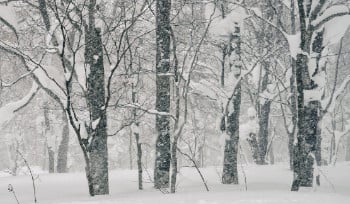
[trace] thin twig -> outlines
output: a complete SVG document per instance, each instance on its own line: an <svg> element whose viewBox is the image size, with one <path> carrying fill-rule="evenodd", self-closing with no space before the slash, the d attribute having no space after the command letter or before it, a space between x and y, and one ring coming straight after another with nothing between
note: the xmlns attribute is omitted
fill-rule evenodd
<svg viewBox="0 0 350 204"><path fill-rule="evenodd" d="M20 204L18 200L14 189L12 185L10 183L8 186L8 191L13 193L14 196L16 200L17 204Z"/></svg>
<svg viewBox="0 0 350 204"><path fill-rule="evenodd" d="M33 189L34 203L37 203L36 191L35 180L31 169L27 161L24 157L22 153L21 152L17 150L17 153L20 155L29 171L29 172L31 176Z"/></svg>
<svg viewBox="0 0 350 204"><path fill-rule="evenodd" d="M198 167L196 163L191 156L186 153L182 152L178 147L177 149L180 153L188 158L194 165L201 178L204 185L207 191L209 191L209 189L206 181L204 177Z"/></svg>

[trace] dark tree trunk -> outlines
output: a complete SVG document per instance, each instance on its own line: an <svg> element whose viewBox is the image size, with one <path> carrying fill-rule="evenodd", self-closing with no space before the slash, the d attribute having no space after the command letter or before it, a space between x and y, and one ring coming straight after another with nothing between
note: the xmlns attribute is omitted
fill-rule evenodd
<svg viewBox="0 0 350 204"><path fill-rule="evenodd" d="M142 190L143 188L143 180L142 173L143 175L142 162L142 151L141 144L139 140L139 133L134 133L136 141L137 147L137 158L138 174L138 186L139 190Z"/></svg>
<svg viewBox="0 0 350 204"><path fill-rule="evenodd" d="M224 159L223 169L222 182L224 184L238 184L238 180L237 159L238 154L239 136L239 120L241 100L241 82L239 82L235 89L235 93L232 100L234 109L233 111L229 113L227 123L227 133L229 137L225 142Z"/></svg>
<svg viewBox="0 0 350 204"><path fill-rule="evenodd" d="M293 165L294 157L294 133L288 133L288 145L289 161L289 165L291 170L295 169L294 168L294 163Z"/></svg>
<svg viewBox="0 0 350 204"><path fill-rule="evenodd" d="M322 139L321 135L322 131L320 127L317 127L316 138L316 143L315 156L315 160L318 166L321 166L322 164L322 156L321 151L322 153L321 149ZM319 123L321 119L320 117L319 121Z"/></svg>
<svg viewBox="0 0 350 204"><path fill-rule="evenodd" d="M268 145L269 125L269 117L270 113L271 101L268 99L263 99L265 100L262 104L258 104L259 108L258 116L259 124L258 145L259 153L258 164L266 164L266 157ZM268 79L268 69L265 69L265 73L262 80L261 87L261 92L267 91ZM264 61L263 65L264 67L268 67L268 63Z"/></svg>
<svg viewBox="0 0 350 204"><path fill-rule="evenodd" d="M268 140L269 130L268 132L269 124L269 117L270 113L271 101L267 101L260 107L259 122L259 164L266 164L266 156L267 152Z"/></svg>
<svg viewBox="0 0 350 204"><path fill-rule="evenodd" d="M171 184L170 189L171 193L175 193L176 189L176 184L178 168L177 153L177 141L175 141L172 143L171 150L171 166L172 170L171 175Z"/></svg>
<svg viewBox="0 0 350 204"><path fill-rule="evenodd" d="M300 34L300 47L303 52L296 55L296 68L297 96L298 130L297 143L294 149L294 153L295 153L293 162L294 168L294 177L291 190L294 191L298 191L300 186L308 187L312 187L313 183L313 171L314 158L321 155L316 152L321 150L317 150L317 148L321 147L320 142L321 142L320 137L318 140L318 124L321 117L320 111L321 107L319 99L305 103L304 91L314 91L318 85L312 80L311 76L314 76L320 72L319 61L323 48L323 31L316 31L314 27L309 24L316 18L318 13L314 14L310 14L311 8L311 1L298 0ZM316 60L316 67L312 67L314 71L313 73L309 73L309 66L314 66L309 64L309 60ZM318 7L324 5L326 1L320 1ZM316 59L310 57L311 54L317 54ZM319 178L316 182L319 183Z"/></svg>
<svg viewBox="0 0 350 204"><path fill-rule="evenodd" d="M156 70L156 111L169 113L170 109L170 80L168 75L170 67L170 20L171 0L157 0L156 3ZM158 135L156 142L156 155L154 173L154 187L158 189L161 188L165 188L169 187L170 154L170 123L169 116L161 115L156 115L156 128Z"/></svg>
<svg viewBox="0 0 350 204"><path fill-rule="evenodd" d="M237 162L239 142L239 123L241 100L241 81L240 76L242 67L241 66L241 59L240 55L241 53L241 49L240 28L238 24L235 24L235 31L231 35L229 41L229 46L228 55L234 55L234 58L228 57L234 60L229 62L230 66L234 71L234 75L237 81L237 85L234 87L232 98L229 98L229 103L232 102L232 105L228 104L225 115L226 119L226 126L225 130L228 137L225 142L224 159L222 179L222 184L238 184L239 182L238 177ZM231 47L233 42L235 44L235 48Z"/></svg>
<svg viewBox="0 0 350 204"><path fill-rule="evenodd" d="M319 112L320 105L318 101L314 101L308 102L308 105L304 105L304 90L313 89L310 86L311 83L306 83L310 80L309 78L305 79L309 75L304 73L308 69L307 62L308 61L306 56L298 53L297 60L297 72L296 76L297 80L298 102L298 129L297 144L294 148L294 158L293 162L294 170L294 180L292 186L292 191L297 191L300 186L308 187L312 187L313 181L313 167L314 159L312 154L315 154L317 140L316 138L318 126Z"/></svg>
<svg viewBox="0 0 350 204"><path fill-rule="evenodd" d="M62 116L63 127L62 130L62 138L58 148L57 161L57 172L60 173L65 173L68 171L67 166L68 153L69 145L69 129L68 120L65 111L63 111Z"/></svg>
<svg viewBox="0 0 350 204"><path fill-rule="evenodd" d="M109 194L108 163L107 131L107 120L105 102L105 88L104 75L103 52L101 33L100 29L95 27L95 21L94 17L96 4L96 1L90 0L89 9L89 24L86 33L85 62L90 69L90 73L87 79L87 102L89 110L91 123L96 123L96 127L88 127L88 132L90 140L91 141L87 149L89 157L89 164L86 169L89 185L90 195L98 195Z"/></svg>

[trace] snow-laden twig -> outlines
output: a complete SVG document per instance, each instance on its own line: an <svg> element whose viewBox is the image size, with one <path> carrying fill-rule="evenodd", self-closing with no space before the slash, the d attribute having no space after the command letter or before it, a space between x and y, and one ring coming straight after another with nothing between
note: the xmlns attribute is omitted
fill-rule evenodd
<svg viewBox="0 0 350 204"><path fill-rule="evenodd" d="M171 114L167 112L161 112L154 109L148 109L144 107L143 107L139 104L135 103L132 103L128 104L118 105L118 107L125 108L134 108L145 112L153 115L166 116L168 116L175 120L175 117Z"/></svg>
<svg viewBox="0 0 350 204"><path fill-rule="evenodd" d="M15 113L23 108L29 104L30 102L34 97L38 91L39 89L38 85L35 83L33 83L33 85L31 89L28 94L21 99L17 101L9 103L0 108L0 116L1 114L0 121L0 126L13 118Z"/></svg>

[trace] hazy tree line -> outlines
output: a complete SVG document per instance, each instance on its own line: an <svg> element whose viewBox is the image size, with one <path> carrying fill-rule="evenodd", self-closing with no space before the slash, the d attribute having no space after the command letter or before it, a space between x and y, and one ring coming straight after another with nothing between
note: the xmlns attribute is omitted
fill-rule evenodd
<svg viewBox="0 0 350 204"><path fill-rule="evenodd" d="M0 1L0 11L7 9L9 13L0 14L0 63L1 81L0 98L1 128L10 132L6 136L12 175L16 175L19 167L18 152L26 151L26 144L40 144L34 149L35 155L44 154L44 167L51 173L66 173L69 168L69 154L78 154L70 157L83 159L90 196L110 193L108 171L119 162L113 160L118 152L128 153L130 169L136 161L138 172L138 189L142 189L145 176L154 183L154 187L163 191L170 187L170 192L175 194L177 173L183 164L195 166L205 184L205 179L199 168L215 164L219 156L222 184L236 184L240 182L238 164L250 159L258 165L273 164L283 150L278 148L278 144L288 148L288 162L294 174L291 190L296 191L301 187L311 187L315 180L320 186L320 175L314 175L314 169L324 165L334 165L342 153L344 160L350 160L349 111L347 107L350 76L346 67L350 35L345 25L334 35L331 26L349 15L348 1L302 0L283 1L279 0L256 1L252 0L220 0L208 1L188 0L96 1L45 0L29 1L20 0L15 1ZM34 130L29 130L31 122L21 121L20 116L29 112L31 121L36 117ZM31 162L36 164L43 163L34 156ZM153 177L149 176L148 167L154 169Z"/></svg>

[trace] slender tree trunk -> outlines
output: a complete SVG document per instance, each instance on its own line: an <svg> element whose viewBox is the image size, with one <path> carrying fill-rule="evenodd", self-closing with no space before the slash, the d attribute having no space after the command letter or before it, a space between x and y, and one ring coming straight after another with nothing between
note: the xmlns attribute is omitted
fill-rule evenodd
<svg viewBox="0 0 350 204"><path fill-rule="evenodd" d="M268 144L269 126L269 117L270 113L271 101L267 99L266 98L263 104L259 104L259 112L258 116L259 122L259 133L258 142L259 146L258 147L259 151L259 155L258 164L266 164L265 158L266 158ZM263 92L267 90L268 80L268 74L267 69L264 70L266 70L264 75L263 78L261 86L261 92ZM264 62L264 66L267 66L268 62Z"/></svg>
<svg viewBox="0 0 350 204"><path fill-rule="evenodd" d="M269 132L268 133L269 123L269 117L270 113L271 101L267 101L261 106L260 110L261 112L259 120L259 164L266 164L265 158L266 158L268 142L268 138Z"/></svg>
<svg viewBox="0 0 350 204"><path fill-rule="evenodd" d="M290 169L293 170L294 168L294 164L293 166L294 160L294 152L293 147L294 149L295 132L296 134L297 120L298 117L297 112L297 100L296 79L296 61L297 60L292 57L291 58L291 64L292 74L289 80L290 80L290 90L291 96L290 100L291 102L292 122L292 126L293 124L292 130L287 130L288 134L288 149L289 153ZM291 32L294 36L296 33L296 25L295 4L295 0L291 0L290 5Z"/></svg>
<svg viewBox="0 0 350 204"><path fill-rule="evenodd" d="M168 75L170 68L170 20L171 0L157 0L156 3L156 74L156 111L169 113L170 109L170 80ZM165 188L169 187L170 154L170 123L169 116L163 115L156 115L156 128L158 135L156 142L156 155L154 173L154 187L158 189L161 188Z"/></svg>
<svg viewBox="0 0 350 204"><path fill-rule="evenodd" d="M138 186L139 190L142 190L143 188L143 180L142 157L142 147L140 141L139 122L138 122L136 109L133 109L133 116L135 128L138 130L134 130L133 133L135 137L136 142L137 154L137 158L138 176ZM132 102L135 103L137 102L136 97L136 93L134 84L132 84Z"/></svg>
<svg viewBox="0 0 350 204"><path fill-rule="evenodd" d="M132 138L134 135L132 134L134 134L132 130L133 129L130 129L129 142L129 151L128 149L129 153L129 167L131 171L133 169L133 165L132 152L132 148L133 150L132 145Z"/></svg>
<svg viewBox="0 0 350 204"><path fill-rule="evenodd" d="M347 138L346 150L345 161L350 161L350 135L348 135Z"/></svg>
<svg viewBox="0 0 350 204"><path fill-rule="evenodd" d="M171 180L170 191L171 193L175 193L176 189L176 184L178 168L177 153L177 141L175 141L172 143L171 150Z"/></svg>
<svg viewBox="0 0 350 204"><path fill-rule="evenodd" d="M53 173L55 172L55 168L54 163L55 163L54 154L54 150L53 152L52 147L48 146L47 148L48 152L49 168L49 173Z"/></svg>
<svg viewBox="0 0 350 204"><path fill-rule="evenodd" d="M143 175L142 162L142 151L141 144L139 140L139 133L134 133L136 141L137 147L137 158L138 174L138 186L139 190L142 190L143 188L143 178L142 173Z"/></svg>
<svg viewBox="0 0 350 204"><path fill-rule="evenodd" d="M249 144L251 148L252 156L255 163L258 164L259 162L259 150L258 143L256 138L256 134L254 133L250 133L249 138L247 139Z"/></svg>
<svg viewBox="0 0 350 204"><path fill-rule="evenodd" d="M49 135L50 127L50 123L48 106L47 102L45 102L44 107L44 114L45 134L46 140L48 141L46 145L46 150L48 154L48 167L49 173L54 173L54 151L52 145L51 147L52 143L53 142L49 142L52 140L51 135Z"/></svg>
<svg viewBox="0 0 350 204"><path fill-rule="evenodd" d="M58 148L57 161L57 172L60 173L65 173L68 171L67 166L68 155L69 143L69 129L68 120L65 111L63 111L62 116L63 127L62 130L62 138Z"/></svg>

